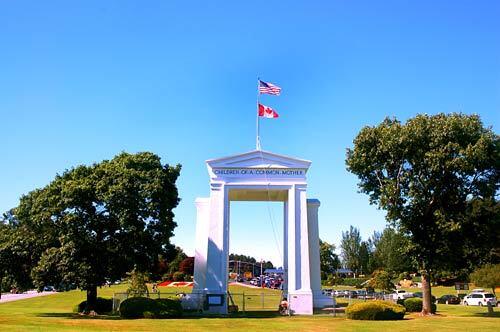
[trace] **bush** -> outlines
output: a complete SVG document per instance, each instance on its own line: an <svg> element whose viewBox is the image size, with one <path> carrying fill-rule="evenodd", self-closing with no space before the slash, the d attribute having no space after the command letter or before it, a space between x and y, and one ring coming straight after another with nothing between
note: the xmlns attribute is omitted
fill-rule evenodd
<svg viewBox="0 0 500 332"><path fill-rule="evenodd" d="M158 309L158 318L173 318L182 316L182 310L181 301L178 299L170 299L164 298L166 299L156 299L155 302L157 303Z"/></svg>
<svg viewBox="0 0 500 332"><path fill-rule="evenodd" d="M409 298L404 300L403 304L406 309L407 312L422 312L423 302L421 298ZM431 313L435 313L437 308L435 303L431 303Z"/></svg>
<svg viewBox="0 0 500 332"><path fill-rule="evenodd" d="M158 314L159 310L158 305L156 301L152 299L143 297L132 297L123 301L120 305L119 312L120 310L120 316L124 318L144 318L144 312L150 312L154 315Z"/></svg>
<svg viewBox="0 0 500 332"><path fill-rule="evenodd" d="M178 271L174 273L172 278L174 282L175 281L184 281L185 279L185 274L182 272Z"/></svg>
<svg viewBox="0 0 500 332"><path fill-rule="evenodd" d="M132 297L122 302L120 306L120 316L124 318L173 318L182 316L182 308L180 300L176 299L153 299L142 297Z"/></svg>
<svg viewBox="0 0 500 332"><path fill-rule="evenodd" d="M347 318L358 320L400 320L404 318L405 311L405 307L391 302L378 300L373 300L375 301L360 302L349 305L346 309L346 314Z"/></svg>
<svg viewBox="0 0 500 332"><path fill-rule="evenodd" d="M100 314L110 313L112 310L113 304L113 300L111 299L104 298L98 297L96 303L96 305L94 311ZM87 301L83 301L77 305L74 310L76 312L82 312L86 309Z"/></svg>

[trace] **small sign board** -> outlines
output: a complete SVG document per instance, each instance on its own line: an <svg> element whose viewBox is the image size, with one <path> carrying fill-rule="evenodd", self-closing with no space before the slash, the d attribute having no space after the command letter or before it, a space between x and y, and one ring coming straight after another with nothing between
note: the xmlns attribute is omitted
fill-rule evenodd
<svg viewBox="0 0 500 332"><path fill-rule="evenodd" d="M469 290L469 286L468 283L455 283L455 290L459 291L460 290Z"/></svg>
<svg viewBox="0 0 500 332"><path fill-rule="evenodd" d="M207 294L207 302L208 306L222 306L224 302L224 295L220 294Z"/></svg>

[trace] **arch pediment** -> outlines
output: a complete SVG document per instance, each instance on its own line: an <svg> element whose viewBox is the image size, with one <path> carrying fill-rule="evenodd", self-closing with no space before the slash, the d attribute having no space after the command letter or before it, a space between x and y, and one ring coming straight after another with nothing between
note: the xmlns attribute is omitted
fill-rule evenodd
<svg viewBox="0 0 500 332"><path fill-rule="evenodd" d="M294 169L298 168L303 169L308 169L311 163L311 161L306 160L273 153L265 151L255 150L249 152L226 157L207 160L206 162L208 167L215 168L290 168Z"/></svg>
<svg viewBox="0 0 500 332"><path fill-rule="evenodd" d="M207 160L206 162L209 173L212 179L238 178L250 180L250 179L269 178L279 179L294 178L305 178L307 171L311 164L311 161L259 150L254 150L249 152L221 158Z"/></svg>

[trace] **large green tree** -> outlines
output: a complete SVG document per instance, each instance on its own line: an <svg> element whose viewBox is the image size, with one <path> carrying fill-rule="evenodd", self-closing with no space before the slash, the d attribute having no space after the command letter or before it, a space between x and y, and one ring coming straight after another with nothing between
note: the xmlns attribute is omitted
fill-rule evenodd
<svg viewBox="0 0 500 332"><path fill-rule="evenodd" d="M395 119L387 119L377 126L363 128L354 140L354 148L347 150L347 169L358 176L360 190L368 195L372 204L376 204L387 212L386 218L411 240L408 252L417 262L422 275L424 297L422 314L429 314L431 310L430 274L437 269L448 268L452 265L460 264L465 250L478 249L480 253L486 245L475 236L474 232L481 232L482 225L478 224L477 219L489 224L495 223L492 236L498 237L498 218L483 218L479 210L475 211L481 215L472 217L470 211L474 209L473 204L495 206L499 182L500 159L499 138L491 129L485 128L478 115L450 114L420 115L410 119L404 124ZM462 240L469 241L467 247Z"/></svg>
<svg viewBox="0 0 500 332"><path fill-rule="evenodd" d="M173 248L169 241L176 226L173 210L179 202L176 181L180 173L180 165L175 166L163 165L157 155L150 153L140 153L134 154L122 153L111 160L88 166L78 166L59 175L49 184L43 188L35 190L21 198L19 206L14 209L15 218L19 221L16 238L23 240L26 248L18 248L21 256L29 256L34 263L31 273L36 285L64 283L72 283L87 291L87 311L94 310L97 294L97 288L105 283L107 279L115 280L121 278L135 266L140 271L149 271L156 265L159 255L167 256Z"/></svg>

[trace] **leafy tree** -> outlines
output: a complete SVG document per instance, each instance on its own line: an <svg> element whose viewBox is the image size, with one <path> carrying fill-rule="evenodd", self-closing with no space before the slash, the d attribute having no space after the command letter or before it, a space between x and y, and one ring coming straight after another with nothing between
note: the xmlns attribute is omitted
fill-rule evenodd
<svg viewBox="0 0 500 332"><path fill-rule="evenodd" d="M470 276L471 281L477 286L487 288L491 288L495 295L495 288L500 286L500 264L488 264L484 266L475 270Z"/></svg>
<svg viewBox="0 0 500 332"><path fill-rule="evenodd" d="M369 286L375 289L380 289L384 291L391 291L396 288L395 287L394 283L392 281L392 277L390 273L386 271L382 270L378 270L373 273L372 277L369 281Z"/></svg>
<svg viewBox="0 0 500 332"><path fill-rule="evenodd" d="M43 188L35 190L22 197L19 206L13 211L19 223L15 236L23 245L17 245L16 252L23 257L28 257L31 261L33 279L38 286L49 283L72 283L87 291L87 312L94 309L97 296L97 288L105 283L106 279L115 280L120 279L135 266L140 271L149 271L156 265L159 255L167 255L173 248L169 241L175 227L173 210L179 202L177 189L175 184L180 172L180 165L176 166L162 165L158 156L147 152L134 154L122 153L111 160L88 166L79 166L64 172Z"/></svg>
<svg viewBox="0 0 500 332"><path fill-rule="evenodd" d="M186 275L192 276L194 272L194 257L186 257L179 265L179 271L185 274Z"/></svg>
<svg viewBox="0 0 500 332"><path fill-rule="evenodd" d="M340 261L338 256L335 252L335 245L324 241L320 240L320 267L322 276L326 276L332 273L340 267ZM326 279L325 277L321 279Z"/></svg>
<svg viewBox="0 0 500 332"><path fill-rule="evenodd" d="M404 235L392 228L387 227L382 233L375 245L373 255L374 261L374 265L378 268L397 274L409 271L412 271L412 262L410 257L406 253L406 249L409 245L408 239Z"/></svg>
<svg viewBox="0 0 500 332"><path fill-rule="evenodd" d="M351 225L349 231L342 232L342 238L340 246L341 250L341 254L342 262L345 267L350 269L356 273L360 273L362 269L360 256L361 244L362 241L359 229Z"/></svg>
<svg viewBox="0 0 500 332"><path fill-rule="evenodd" d="M472 204L477 201L492 207L496 205L495 195L498 189L500 164L499 137L490 129L484 127L477 115L449 114L432 115L419 115L403 124L395 119L385 119L379 126L363 128L354 141L354 148L347 151L347 169L358 176L360 191L369 195L370 202L387 211L386 218L411 240L408 251L416 261L422 274L424 299L422 313L428 315L431 311L430 273L435 270L460 265L466 251L476 248L484 248L483 239L480 244L477 237L466 238L476 231L480 232L480 226L474 220L482 219L487 223L497 223L492 228L498 237L498 218L488 219L477 216L471 217ZM463 240L470 241L465 246Z"/></svg>

